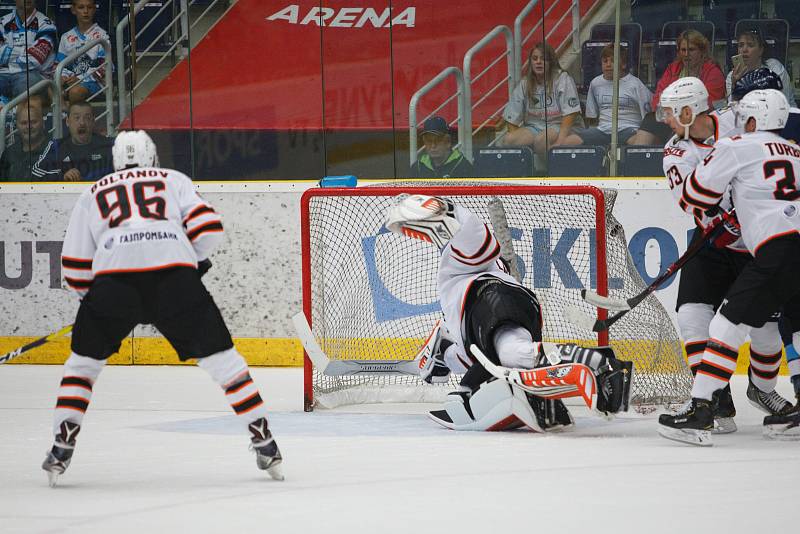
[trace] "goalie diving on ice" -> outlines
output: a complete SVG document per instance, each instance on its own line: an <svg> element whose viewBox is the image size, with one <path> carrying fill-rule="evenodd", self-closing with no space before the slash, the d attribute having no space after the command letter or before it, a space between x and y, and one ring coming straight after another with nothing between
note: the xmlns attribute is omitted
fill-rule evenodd
<svg viewBox="0 0 800 534"><path fill-rule="evenodd" d="M606 416L627 410L633 373L633 363L618 360L610 347L585 348L574 344L556 344L542 341L542 310L536 295L509 274L508 261L501 256L501 245L488 226L470 211L447 198L401 194L387 211L385 227L392 232L437 246L440 250L437 290L444 318L436 323L419 360L419 376L428 383L445 383L451 373L462 376L458 389L447 396L443 409L429 412L430 418L451 430L499 430L522 427L541 432L564 429L575 422L561 399L580 396L591 411Z"/></svg>

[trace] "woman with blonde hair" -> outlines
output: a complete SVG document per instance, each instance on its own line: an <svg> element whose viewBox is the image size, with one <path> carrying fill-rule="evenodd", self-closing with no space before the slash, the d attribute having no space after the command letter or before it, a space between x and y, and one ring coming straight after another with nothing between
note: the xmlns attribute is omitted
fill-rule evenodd
<svg viewBox="0 0 800 534"><path fill-rule="evenodd" d="M712 58L710 44L707 38L698 31L689 29L679 35L676 42L677 50L676 59L668 66L658 82L651 103L652 110L657 109L663 90L673 82L681 78L689 76L699 78L704 84L709 94L708 105L713 108L714 102L723 100L726 94L724 76L720 67ZM643 120L638 132L628 140L628 144L656 144L665 143L672 135L672 130L665 124L658 122L653 114L648 114Z"/></svg>
<svg viewBox="0 0 800 534"><path fill-rule="evenodd" d="M580 114L581 110L576 85L572 77L560 67L555 51L550 45L541 41L530 51L526 75L517 86L503 112L503 118L508 125L509 131L500 141L500 146L532 146L536 153L543 155L549 146L557 145L568 136L576 119L581 123Z"/></svg>

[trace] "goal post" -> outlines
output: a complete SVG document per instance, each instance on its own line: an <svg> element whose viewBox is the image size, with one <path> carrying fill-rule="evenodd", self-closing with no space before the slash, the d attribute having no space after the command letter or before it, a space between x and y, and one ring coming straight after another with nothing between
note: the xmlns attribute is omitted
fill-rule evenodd
<svg viewBox="0 0 800 534"><path fill-rule="evenodd" d="M487 205L495 198L502 203L516 252L523 284L532 289L543 303L545 341L573 341L586 344L611 345L622 359L634 360L637 371L631 402L650 403L678 402L687 396L691 381L675 330L662 305L652 296L608 332L590 333L564 320L563 309L571 305L603 320L608 312L592 307L580 299L580 290L587 287L607 296L634 294L644 285L630 259L622 229L611 213L615 193L590 186L539 186L486 183L443 182L402 182L397 184L351 188L316 188L306 191L301 198L301 228L303 311L324 354L332 361L411 361L440 315L436 290L439 254L437 247L390 233L383 226L385 210L399 193L446 196L470 209L491 226ZM369 372L370 365L361 366L368 372L334 376L318 372L306 354L304 361L304 405L307 412L318 406L380 402L427 402L441 400L457 383L457 376L447 385L429 385L406 373Z"/></svg>

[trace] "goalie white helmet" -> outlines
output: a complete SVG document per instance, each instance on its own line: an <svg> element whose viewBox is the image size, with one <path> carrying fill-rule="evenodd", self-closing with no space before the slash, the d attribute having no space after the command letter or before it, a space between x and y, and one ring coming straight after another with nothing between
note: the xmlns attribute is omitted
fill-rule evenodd
<svg viewBox="0 0 800 534"><path fill-rule="evenodd" d="M684 138L688 138L689 127L693 124L698 114L709 110L708 101L709 95L705 86L701 80L695 77L685 77L677 80L668 85L661 94L657 114L659 120L664 121L668 113L674 117L678 124L684 127ZM681 122L680 115L684 107L688 107L693 115L688 123Z"/></svg>
<svg viewBox="0 0 800 534"><path fill-rule="evenodd" d="M159 167L159 162L156 147L149 135L144 130L136 130L134 131L123 131L118 134L113 145L112 152L114 170L117 171L132 167Z"/></svg>
<svg viewBox="0 0 800 534"><path fill-rule="evenodd" d="M750 118L754 118L756 130L780 130L784 128L789 116L789 104L782 92L775 89L754 90L744 96L736 108L737 122L738 126L744 127Z"/></svg>

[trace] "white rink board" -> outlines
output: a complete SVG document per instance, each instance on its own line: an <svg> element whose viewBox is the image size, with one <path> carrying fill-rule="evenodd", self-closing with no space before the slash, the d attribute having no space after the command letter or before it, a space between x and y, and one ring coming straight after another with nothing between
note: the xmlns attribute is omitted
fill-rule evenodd
<svg viewBox="0 0 800 534"><path fill-rule="evenodd" d="M308 183L201 183L198 188L222 215L228 239L212 256L214 267L204 279L224 314L234 337L267 338L295 338L290 318L301 306L300 233L299 201L303 190L313 185ZM5 184L0 187L0 240L4 247L4 271L0 271L0 314L6 318L0 325L0 336L40 336L72 321L77 307L77 299L61 286L61 275L58 255L71 208L82 186L67 184L20 184L15 187ZM676 207L664 180L616 181L607 180L590 184L619 189L619 194L614 212L625 228L627 238L634 248L634 260L644 265L652 278L686 248L686 231L692 226L691 219ZM672 316L677 283L658 294ZM568 185L577 181L559 180L541 183ZM660 265L662 248L668 253L666 265ZM139 328L138 334L148 335L149 330ZM659 239L642 239L653 234Z"/></svg>

